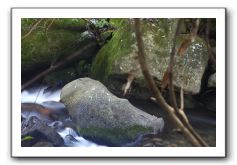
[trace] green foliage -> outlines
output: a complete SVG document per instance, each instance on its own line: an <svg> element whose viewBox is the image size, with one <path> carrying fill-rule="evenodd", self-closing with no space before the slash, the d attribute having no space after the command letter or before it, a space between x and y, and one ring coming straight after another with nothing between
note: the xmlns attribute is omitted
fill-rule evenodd
<svg viewBox="0 0 237 165"><path fill-rule="evenodd" d="M95 27L99 29L104 28L104 27L109 25L109 21L108 23L107 19L96 19L95 23Z"/></svg>
<svg viewBox="0 0 237 165"><path fill-rule="evenodd" d="M86 21L82 19L78 18L60 18L59 20L59 18L55 20L55 25L59 27L65 27L63 28L72 27L79 27L84 26L86 25Z"/></svg>
<svg viewBox="0 0 237 165"><path fill-rule="evenodd" d="M123 25L122 24L126 21L125 20L124 18L114 18L110 19L110 24L115 27L119 27Z"/></svg>
<svg viewBox="0 0 237 165"><path fill-rule="evenodd" d="M29 141L34 139L34 137L30 136L26 136L21 139L22 143L24 141Z"/></svg>

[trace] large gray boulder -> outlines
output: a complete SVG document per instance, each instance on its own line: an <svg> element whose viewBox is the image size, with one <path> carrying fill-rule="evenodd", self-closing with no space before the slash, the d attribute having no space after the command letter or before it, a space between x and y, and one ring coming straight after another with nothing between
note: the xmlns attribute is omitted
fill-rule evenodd
<svg viewBox="0 0 237 165"><path fill-rule="evenodd" d="M132 142L141 135L151 133L157 133L161 132L164 126L164 122L162 118L158 118L149 114L144 112L130 104L128 100L119 98L110 93L104 85L98 81L88 78L80 78L69 83L63 87L60 98L62 103L64 103L68 110L74 122L76 123L78 132L83 136L96 141L103 142L106 144L113 146L120 146Z"/></svg>
<svg viewBox="0 0 237 165"><path fill-rule="evenodd" d="M104 46L100 50L96 56L92 66L92 76L95 78L105 82L111 89L118 90L122 87L118 85L111 86L110 84L115 84L110 78L118 75L122 76L126 79L128 74L132 72L135 74L135 79L139 84L141 86L145 86L144 80L137 58L137 54L136 37L133 28L133 22L126 20L121 20L121 26L124 28L118 28L118 30L114 32L111 40ZM142 24L143 36L147 65L153 77L160 81L162 81L165 72L169 64L173 38L175 33L175 28L177 23L177 19L157 19L157 21L153 23L143 21ZM183 87L184 91L188 93L195 94L199 93L201 85L201 80L208 61L208 51L205 42L202 38L196 37L195 39L182 56L178 55L175 56L175 63L173 71L174 79L174 85L179 88ZM187 36L185 35L180 35L177 39L176 50L178 50L182 42Z"/></svg>

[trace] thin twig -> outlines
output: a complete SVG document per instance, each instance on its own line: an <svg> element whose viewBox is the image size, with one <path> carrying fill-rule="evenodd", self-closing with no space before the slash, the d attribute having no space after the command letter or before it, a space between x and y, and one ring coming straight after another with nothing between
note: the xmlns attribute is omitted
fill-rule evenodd
<svg viewBox="0 0 237 165"><path fill-rule="evenodd" d="M53 24L55 20L55 19L54 17L46 29L46 36L48 39L48 32L51 27Z"/></svg>
<svg viewBox="0 0 237 165"><path fill-rule="evenodd" d="M176 98L173 84L173 68L175 64L174 59L175 54L176 50L176 39L178 35L180 27L181 19L178 19L177 22L175 34L173 38L172 45L172 50L170 54L170 61L168 69L169 77L169 84L168 82L169 90L170 100L172 105L176 112L177 114L178 110L177 102Z"/></svg>
<svg viewBox="0 0 237 165"><path fill-rule="evenodd" d="M178 107L173 84L173 72L174 62L176 43L176 39L178 35L179 32L181 19L179 19L176 27L176 31L173 40L172 50L170 55L169 72L169 88L170 100L175 111L177 116L187 128L200 143L200 144L204 146L208 146L207 144L201 137L193 128L189 122L189 121L186 115L183 110L183 108L181 108L181 111ZM199 19L197 19L193 25L192 31L191 31L190 36L190 40L192 43L197 34L199 25ZM183 107L183 105L181 106Z"/></svg>
<svg viewBox="0 0 237 165"><path fill-rule="evenodd" d="M196 19L193 23L192 28L190 35L191 35L192 41L192 43L197 35L199 28L200 23L200 19Z"/></svg>
<svg viewBox="0 0 237 165"><path fill-rule="evenodd" d="M21 86L21 91L35 82L41 79L45 76L54 71L58 68L62 67L63 66L69 62L70 62L80 57L81 59L84 55L85 58L85 56L89 57L90 56L86 54L86 55L83 54L85 51L91 49L97 45L95 42L93 42L83 47L77 51L70 55L58 62L56 64L45 70L39 74L35 76L35 77L25 83Z"/></svg>
<svg viewBox="0 0 237 165"><path fill-rule="evenodd" d="M40 23L41 22L45 19L43 18L42 18L34 24L28 33L27 33L21 38L24 39L30 35L37 27Z"/></svg>
<svg viewBox="0 0 237 165"><path fill-rule="evenodd" d="M131 88L131 85L135 77L135 76L133 72L132 72L128 75L126 84L123 90L123 96L125 96L130 88Z"/></svg>
<svg viewBox="0 0 237 165"><path fill-rule="evenodd" d="M197 35L199 27L200 21L199 19L195 19L197 20L193 21L192 26L192 28L190 33L183 41L180 46L178 50L178 53L176 54L183 55L184 55L187 50L192 43L192 41L193 43Z"/></svg>
<svg viewBox="0 0 237 165"><path fill-rule="evenodd" d="M183 110L184 110L184 98L183 87L181 87L180 92L180 109Z"/></svg>

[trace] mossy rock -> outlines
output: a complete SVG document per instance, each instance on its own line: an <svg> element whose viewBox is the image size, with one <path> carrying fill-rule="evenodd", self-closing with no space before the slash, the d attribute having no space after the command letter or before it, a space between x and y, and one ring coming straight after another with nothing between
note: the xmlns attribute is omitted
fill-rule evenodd
<svg viewBox="0 0 237 165"><path fill-rule="evenodd" d="M91 140L96 142L100 144L111 146L120 146L128 144L133 142L141 136L152 132L153 130L153 128L149 128L137 125L136 125L125 128L103 128L97 127L83 128L77 127L77 131L80 132L80 135Z"/></svg>
<svg viewBox="0 0 237 165"><path fill-rule="evenodd" d="M101 48L99 52L96 56L96 58L93 63L91 73L92 77L101 80L101 81L106 83L108 79L107 79L109 74L110 75L112 70L112 66L111 64L118 58L124 55L131 53L132 49L131 49L126 45L130 45L135 42L135 38L129 37L132 32L132 30L130 24L125 24L125 26L121 26L117 31L113 33L113 36L111 40L105 46ZM124 23L127 20L123 20ZM121 21L120 19L120 24L122 24Z"/></svg>
<svg viewBox="0 0 237 165"><path fill-rule="evenodd" d="M137 137L146 134L152 133L156 134L161 132L164 126L164 122L163 119L149 114L133 106L128 100L119 98L112 94L103 84L98 81L88 78L80 78L69 83L63 87L60 97L60 101L65 105L72 119L75 123L78 130L81 135L86 138L97 141L97 140L106 142L108 144L114 146L120 146L135 141Z"/></svg>
<svg viewBox="0 0 237 165"><path fill-rule="evenodd" d="M25 34L27 34L35 23L40 19L22 19L22 38L21 45L22 43L21 50L21 59L22 71L32 70L40 68L40 66L49 66L53 63L66 56L71 54L80 48L84 44L81 44L81 31L69 30L77 27L86 26L86 23L79 19L55 19L50 28L49 27L53 19L46 19L40 22L39 24L28 36L24 37Z"/></svg>
<svg viewBox="0 0 237 165"><path fill-rule="evenodd" d="M97 54L92 66L91 75L94 78L104 82L108 87L109 83L109 78L115 75L127 75L131 72L134 72L137 80L141 81L141 85L144 86L144 81L143 76L140 70L140 67L136 58L137 54L137 49L134 30L133 31L134 22L124 19L120 27L113 34L112 38ZM169 64L171 48L172 48L172 40L174 36L177 23L177 19L159 19L155 22L143 21L142 23L143 39L145 47L147 65L153 77L160 81L163 79L163 76ZM208 53L207 48L203 39L196 37L195 41L190 45L183 56L175 56L174 76L174 85L177 87L183 87L184 91L194 94L199 93L201 84L201 80L208 62ZM181 43L186 37L185 35L180 35L177 39L176 49L178 49Z"/></svg>

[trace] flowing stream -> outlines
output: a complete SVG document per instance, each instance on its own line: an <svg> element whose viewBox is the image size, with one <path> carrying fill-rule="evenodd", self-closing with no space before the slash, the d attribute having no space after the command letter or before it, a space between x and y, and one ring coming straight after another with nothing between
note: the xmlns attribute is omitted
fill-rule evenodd
<svg viewBox="0 0 237 165"><path fill-rule="evenodd" d="M203 108L193 109L192 110L186 109L186 112L190 121L195 128L204 136L207 141L211 146L215 146L216 136L216 123L215 116L208 114L211 112L206 110L204 106ZM46 102L53 101L59 102L60 98L61 88L55 89L49 88L46 86L39 86L33 87L22 91L21 96L21 103L35 103L40 104L48 108L60 109L61 108L54 105L47 104ZM100 147L102 146L92 142L85 139L76 133L76 131L69 127L66 127L56 132L62 137L64 141L64 145L70 147ZM132 104L138 108L143 110L153 115L161 116L167 121L167 120L161 109L157 109L157 105L154 104L147 101L129 100ZM164 146L170 146L170 144L176 144L180 142L180 141L184 141L182 136L177 133L172 133L172 127L168 121L166 123L165 128L162 134L163 138L161 137L167 144ZM180 143L179 146L188 146L188 143ZM153 139L149 138L147 144ZM52 105L54 107L48 107Z"/></svg>
<svg viewBox="0 0 237 165"><path fill-rule="evenodd" d="M40 86L38 87L33 87L22 91L21 96L21 103L35 103L40 104L44 106L44 102L53 101L59 102L60 98L61 89L50 89L46 86ZM72 147L101 147L101 145L99 145L90 141L87 140L77 134L76 131L71 128L67 127L64 128L56 132L63 138L65 146ZM57 107L54 107L54 109L57 109Z"/></svg>

